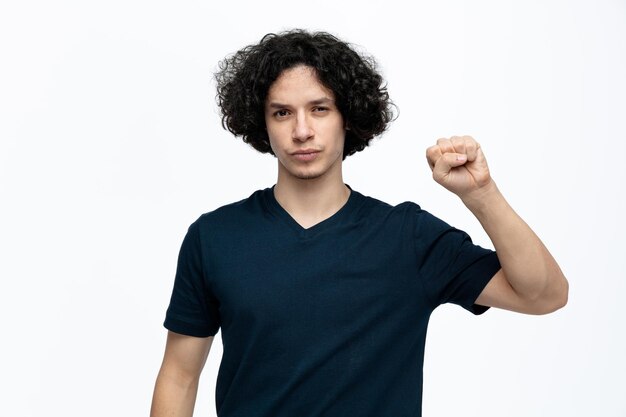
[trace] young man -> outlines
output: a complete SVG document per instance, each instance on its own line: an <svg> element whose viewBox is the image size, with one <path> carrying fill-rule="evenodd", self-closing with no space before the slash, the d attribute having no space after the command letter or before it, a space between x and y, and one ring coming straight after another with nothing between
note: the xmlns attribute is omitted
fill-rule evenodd
<svg viewBox="0 0 626 417"><path fill-rule="evenodd" d="M440 303L453 302L478 315L492 306L529 314L545 314L561 308L567 302L568 284L559 267L540 240L507 203L492 180L481 146L469 136L440 139L426 153L435 180L458 196L480 222L494 244L496 252L474 245L466 233L454 228L408 201L395 207L354 190L342 180L342 160L366 147L373 137L383 132L392 117L391 103L372 59L361 57L345 43L328 34L296 30L264 37L259 44L244 48L223 62L216 77L224 126L259 151L272 154L278 160L278 178L275 186L256 191L247 198L204 214L190 226L181 248L172 295L164 325L169 329L164 360L155 385L151 416L192 416L199 378L215 334L222 328L223 355L217 380L216 404L219 417L372 416L421 416L422 370L426 330L430 314Z"/></svg>

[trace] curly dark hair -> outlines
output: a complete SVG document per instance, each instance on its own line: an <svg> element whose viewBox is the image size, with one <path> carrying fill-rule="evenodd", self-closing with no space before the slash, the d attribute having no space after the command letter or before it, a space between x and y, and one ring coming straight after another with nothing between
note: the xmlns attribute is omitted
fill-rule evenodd
<svg viewBox="0 0 626 417"><path fill-rule="evenodd" d="M336 105L342 116L347 128L342 159L364 149L373 137L384 132L388 124L394 117L393 106L383 80L376 68L376 62L372 57L359 54L345 42L326 32L309 32L299 29L264 35L259 43L247 46L221 61L215 76L217 84L217 101L222 113L222 126L260 152L275 155L270 146L269 138L265 128L264 105L270 87L283 71L301 65L313 67L322 85L334 92Z"/></svg>

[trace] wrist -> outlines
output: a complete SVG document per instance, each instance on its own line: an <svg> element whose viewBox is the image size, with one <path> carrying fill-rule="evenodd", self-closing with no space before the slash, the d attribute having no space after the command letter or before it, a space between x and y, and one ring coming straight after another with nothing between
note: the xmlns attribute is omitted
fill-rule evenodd
<svg viewBox="0 0 626 417"><path fill-rule="evenodd" d="M490 182L484 186L463 195L459 196L466 207L476 215L477 215L491 208L495 208L500 204L504 203L504 199L502 195L494 181L490 179Z"/></svg>

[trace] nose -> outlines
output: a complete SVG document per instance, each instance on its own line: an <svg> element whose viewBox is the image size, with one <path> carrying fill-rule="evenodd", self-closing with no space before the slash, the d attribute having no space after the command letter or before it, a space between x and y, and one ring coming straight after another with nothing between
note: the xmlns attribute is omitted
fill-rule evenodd
<svg viewBox="0 0 626 417"><path fill-rule="evenodd" d="M313 130L311 125L305 114L298 114L296 118L292 136L294 140L304 141L308 139L313 136Z"/></svg>

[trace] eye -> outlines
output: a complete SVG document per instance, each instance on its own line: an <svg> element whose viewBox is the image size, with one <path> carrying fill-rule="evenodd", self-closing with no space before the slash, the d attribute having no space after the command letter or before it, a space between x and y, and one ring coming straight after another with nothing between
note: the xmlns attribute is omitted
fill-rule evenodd
<svg viewBox="0 0 626 417"><path fill-rule="evenodd" d="M327 107L315 107L314 110L316 112L325 112L329 110Z"/></svg>
<svg viewBox="0 0 626 417"><path fill-rule="evenodd" d="M278 118L286 117L289 113L287 110L283 109L276 111L273 115Z"/></svg>

